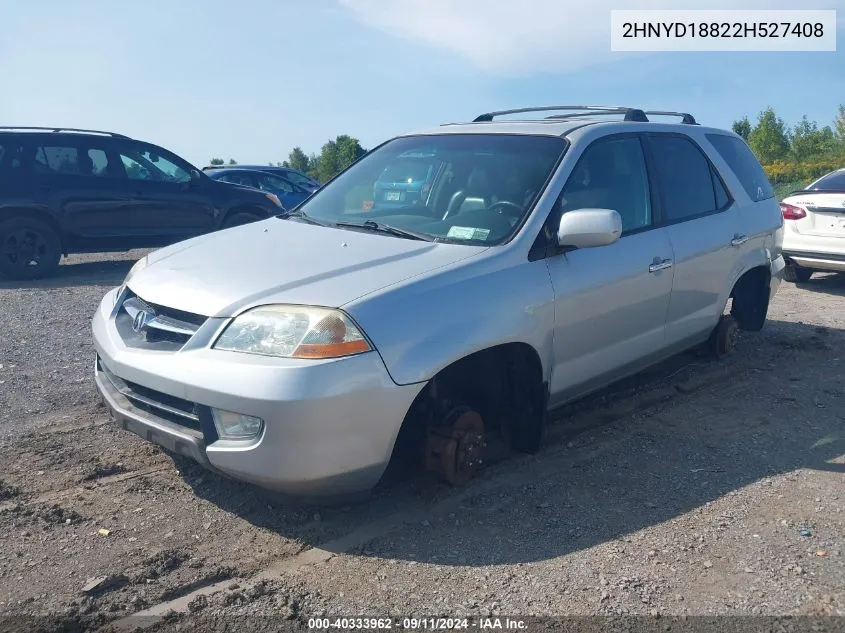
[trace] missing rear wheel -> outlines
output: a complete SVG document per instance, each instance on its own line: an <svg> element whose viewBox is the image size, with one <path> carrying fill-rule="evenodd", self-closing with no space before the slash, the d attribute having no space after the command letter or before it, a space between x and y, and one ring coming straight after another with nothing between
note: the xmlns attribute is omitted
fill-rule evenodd
<svg viewBox="0 0 845 633"><path fill-rule="evenodd" d="M721 319L711 335L709 343L710 352L715 358L720 359L730 355L735 349L739 339L739 328L735 320L729 315L723 315Z"/></svg>

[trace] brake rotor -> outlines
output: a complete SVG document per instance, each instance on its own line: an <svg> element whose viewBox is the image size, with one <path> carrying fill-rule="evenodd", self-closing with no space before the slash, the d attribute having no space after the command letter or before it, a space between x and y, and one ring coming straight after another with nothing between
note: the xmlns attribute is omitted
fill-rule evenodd
<svg viewBox="0 0 845 633"><path fill-rule="evenodd" d="M459 486L468 482L482 466L485 443L483 421L479 413L467 407L456 407L446 416L443 425L431 429L428 436L426 465L428 469L444 478L452 485Z"/></svg>

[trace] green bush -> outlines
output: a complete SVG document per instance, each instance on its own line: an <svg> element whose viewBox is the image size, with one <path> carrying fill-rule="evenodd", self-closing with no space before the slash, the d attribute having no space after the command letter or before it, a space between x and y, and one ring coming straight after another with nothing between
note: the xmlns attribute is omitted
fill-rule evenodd
<svg viewBox="0 0 845 633"><path fill-rule="evenodd" d="M776 184L773 185L775 196L778 201L781 201L791 193L804 188L812 181L810 180L798 180Z"/></svg>
<svg viewBox="0 0 845 633"><path fill-rule="evenodd" d="M809 182L843 166L843 161L840 159L832 158L816 158L805 162L797 163L778 161L763 166L766 174L773 185L798 181L805 181Z"/></svg>

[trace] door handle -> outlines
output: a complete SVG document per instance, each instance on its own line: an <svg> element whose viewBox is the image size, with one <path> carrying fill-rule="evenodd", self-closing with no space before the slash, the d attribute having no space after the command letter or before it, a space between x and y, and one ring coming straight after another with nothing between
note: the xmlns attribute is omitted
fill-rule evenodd
<svg viewBox="0 0 845 633"><path fill-rule="evenodd" d="M745 243L749 238L745 235L735 234L733 239L731 241L731 246L739 246Z"/></svg>
<svg viewBox="0 0 845 633"><path fill-rule="evenodd" d="M655 258L653 263L649 267L649 272L652 273L672 267L673 263L671 259L663 259Z"/></svg>

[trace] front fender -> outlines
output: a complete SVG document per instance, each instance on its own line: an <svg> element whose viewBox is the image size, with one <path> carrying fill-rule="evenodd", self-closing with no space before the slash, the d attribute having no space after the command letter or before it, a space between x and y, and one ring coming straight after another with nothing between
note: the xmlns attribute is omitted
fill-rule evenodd
<svg viewBox="0 0 845 633"><path fill-rule="evenodd" d="M512 267L485 268L490 260L420 280L407 282L377 296L367 298L345 308L368 335L381 355L392 378L397 384L403 385L427 381L447 366L475 352L508 343L524 343L535 349L542 363L544 379L548 379L552 363L552 339L554 319L553 291L545 261L524 262Z"/></svg>

